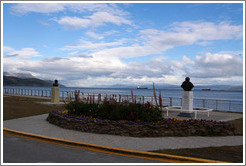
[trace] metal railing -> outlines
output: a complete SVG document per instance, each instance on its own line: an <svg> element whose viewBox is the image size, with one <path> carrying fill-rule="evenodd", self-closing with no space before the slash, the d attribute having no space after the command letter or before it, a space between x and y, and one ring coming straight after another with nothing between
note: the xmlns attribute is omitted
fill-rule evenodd
<svg viewBox="0 0 246 166"><path fill-rule="evenodd" d="M44 90L30 89L14 88L3 88L3 93L6 94L24 95L29 96L35 96L46 97L50 97L51 95L51 91L49 90Z"/></svg>
<svg viewBox="0 0 246 166"><path fill-rule="evenodd" d="M243 112L243 101L237 100L228 100L210 99L206 99L194 98L193 101L194 107L198 107L209 108L214 110L227 111L239 112ZM15 88L3 88L3 93L6 94L24 95L29 96L51 97L51 90L37 90L33 89ZM154 104L156 103L154 97L152 96L148 96L134 95L134 99L133 100L131 95L111 94L100 94L101 97L100 98L104 99L107 95L107 98L113 98L119 102L121 102L125 100L132 102L132 101L138 103L145 103L148 101ZM162 105L165 106L181 106L182 104L182 98L178 97L162 97ZM94 94L80 92L79 96L85 100L92 99L92 97L94 101L98 101L99 100L98 96L99 94L93 93ZM62 100L69 99L67 98L73 99L75 98L74 93L74 91L60 91L60 97ZM157 96L157 102L159 105L159 100Z"/></svg>

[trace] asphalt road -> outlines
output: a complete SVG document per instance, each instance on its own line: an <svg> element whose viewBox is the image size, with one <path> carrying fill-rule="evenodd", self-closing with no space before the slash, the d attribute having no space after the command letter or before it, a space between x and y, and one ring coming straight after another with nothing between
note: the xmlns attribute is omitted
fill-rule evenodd
<svg viewBox="0 0 246 166"><path fill-rule="evenodd" d="M161 161L150 160L146 159L131 157L106 153L79 148L67 146L40 141L35 140L16 136L7 134L3 134L3 163L160 163Z"/></svg>

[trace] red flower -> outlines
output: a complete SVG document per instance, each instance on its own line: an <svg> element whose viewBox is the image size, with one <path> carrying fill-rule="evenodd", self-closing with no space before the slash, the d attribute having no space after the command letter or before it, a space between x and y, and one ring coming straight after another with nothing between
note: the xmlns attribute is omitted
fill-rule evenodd
<svg viewBox="0 0 246 166"><path fill-rule="evenodd" d="M161 108L162 106L162 102L161 91L159 91L159 104Z"/></svg>
<svg viewBox="0 0 246 166"><path fill-rule="evenodd" d="M147 102L149 108L151 106L150 102Z"/></svg>
<svg viewBox="0 0 246 166"><path fill-rule="evenodd" d="M134 120L134 115L131 111L131 115Z"/></svg>

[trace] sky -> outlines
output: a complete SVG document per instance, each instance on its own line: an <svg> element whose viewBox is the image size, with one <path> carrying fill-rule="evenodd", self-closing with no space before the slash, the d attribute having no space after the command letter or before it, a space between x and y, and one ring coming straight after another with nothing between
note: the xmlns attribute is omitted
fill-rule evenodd
<svg viewBox="0 0 246 166"><path fill-rule="evenodd" d="M104 3L87 3L83 2L75 3L44 3L7 3L2 4L3 20L3 38L2 47L3 71L11 73L29 73L38 78L52 80L58 79L59 83L72 87L94 87L119 84L128 85L159 84L166 84L181 85L187 75L194 85L243 85L243 63L244 57L243 36L243 3L187 3Z"/></svg>

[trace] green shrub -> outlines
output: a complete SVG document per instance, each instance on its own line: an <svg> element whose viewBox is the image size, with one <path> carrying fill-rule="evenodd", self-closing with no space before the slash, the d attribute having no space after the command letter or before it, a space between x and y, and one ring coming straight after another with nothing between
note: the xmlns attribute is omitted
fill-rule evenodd
<svg viewBox="0 0 246 166"><path fill-rule="evenodd" d="M135 121L139 120L145 122L156 122L162 119L161 112L159 108L155 106L151 105L148 101L145 105L141 104L130 103L127 101L120 103L117 102L112 98L107 101L106 99L102 104L90 103L85 103L81 101L72 101L65 105L65 107L68 111L68 114L72 115L70 114L81 116L91 116L96 118L112 120L120 120Z"/></svg>

